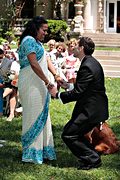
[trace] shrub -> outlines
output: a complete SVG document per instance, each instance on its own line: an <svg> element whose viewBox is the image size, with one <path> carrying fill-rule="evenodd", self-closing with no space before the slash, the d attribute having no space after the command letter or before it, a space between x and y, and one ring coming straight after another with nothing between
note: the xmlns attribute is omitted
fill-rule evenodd
<svg viewBox="0 0 120 180"><path fill-rule="evenodd" d="M0 39L0 46L1 44L6 42L6 39L3 39L1 36Z"/></svg>
<svg viewBox="0 0 120 180"><path fill-rule="evenodd" d="M58 42L59 41L64 41L67 33L68 28L69 30L68 25L66 22L67 21L61 20L48 20L48 34L45 39L45 42L49 41L50 39L54 39ZM10 28L6 26L2 26L1 29L0 34L1 34L0 36L5 39L9 41L10 43L12 40L16 41L15 34L13 29L8 29Z"/></svg>
<svg viewBox="0 0 120 180"><path fill-rule="evenodd" d="M64 41L65 39L68 27L68 23L67 25L66 21L62 20L48 20L48 34L45 39L46 42L51 39L55 39L57 42L60 41Z"/></svg>

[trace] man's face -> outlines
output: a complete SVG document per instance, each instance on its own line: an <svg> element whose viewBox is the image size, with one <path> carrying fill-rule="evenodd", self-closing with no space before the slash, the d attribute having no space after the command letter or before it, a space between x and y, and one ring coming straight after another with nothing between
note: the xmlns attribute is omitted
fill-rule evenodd
<svg viewBox="0 0 120 180"><path fill-rule="evenodd" d="M44 40L45 36L46 34L47 36L48 25L47 24L43 24L42 27L39 28L37 36L37 39L40 41Z"/></svg>
<svg viewBox="0 0 120 180"><path fill-rule="evenodd" d="M76 46L74 49L74 56L80 59L80 60L84 57L84 53L83 55L84 52L83 49L83 46L78 47L80 46Z"/></svg>

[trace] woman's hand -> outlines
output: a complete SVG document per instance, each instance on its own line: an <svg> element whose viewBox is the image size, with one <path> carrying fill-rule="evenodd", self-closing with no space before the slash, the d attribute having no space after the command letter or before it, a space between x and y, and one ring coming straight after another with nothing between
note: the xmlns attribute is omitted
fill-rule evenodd
<svg viewBox="0 0 120 180"><path fill-rule="evenodd" d="M60 76L56 74L57 75L54 75L55 80L59 85L59 82L62 82L63 80Z"/></svg>
<svg viewBox="0 0 120 180"><path fill-rule="evenodd" d="M53 88L54 86L55 85L50 82L47 83L49 84L46 84L47 89L49 90Z"/></svg>
<svg viewBox="0 0 120 180"><path fill-rule="evenodd" d="M56 87L54 86L50 89L48 89L49 93L53 96L52 97L56 98L56 95L58 91Z"/></svg>

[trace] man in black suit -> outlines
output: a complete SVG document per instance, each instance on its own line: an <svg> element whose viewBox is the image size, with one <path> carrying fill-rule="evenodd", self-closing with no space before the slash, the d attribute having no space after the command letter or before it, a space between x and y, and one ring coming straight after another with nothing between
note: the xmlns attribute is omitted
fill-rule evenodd
<svg viewBox="0 0 120 180"><path fill-rule="evenodd" d="M81 37L78 43L79 44L77 48L78 55L81 62L80 68L79 69L77 73L76 84L75 82L73 90L59 93L55 95L60 98L64 104L69 102L76 101L75 107L74 108L71 119L69 121L65 126L62 134L62 138L65 143L69 148L74 155L79 159L79 165L78 169L89 170L87 169L96 168L100 166L101 166L101 160L100 156L96 151L90 142L86 139L84 135L89 132L95 127L101 123L108 119L108 99L105 92L104 77L103 69L100 64L92 55L94 51L95 47L95 45L91 38L85 37Z"/></svg>

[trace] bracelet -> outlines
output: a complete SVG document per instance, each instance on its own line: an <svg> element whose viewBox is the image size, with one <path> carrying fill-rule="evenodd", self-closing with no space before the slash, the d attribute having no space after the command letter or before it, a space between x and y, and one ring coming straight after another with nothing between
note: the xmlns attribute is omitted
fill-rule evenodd
<svg viewBox="0 0 120 180"><path fill-rule="evenodd" d="M46 84L46 87L49 89L51 89L54 85L50 82Z"/></svg>
<svg viewBox="0 0 120 180"><path fill-rule="evenodd" d="M53 75L54 77L55 78L60 77L59 74L57 74L57 73Z"/></svg>
<svg viewBox="0 0 120 180"><path fill-rule="evenodd" d="M48 84L45 84L47 88L48 88L48 87L50 84L50 82L46 83Z"/></svg>

